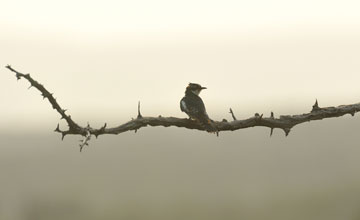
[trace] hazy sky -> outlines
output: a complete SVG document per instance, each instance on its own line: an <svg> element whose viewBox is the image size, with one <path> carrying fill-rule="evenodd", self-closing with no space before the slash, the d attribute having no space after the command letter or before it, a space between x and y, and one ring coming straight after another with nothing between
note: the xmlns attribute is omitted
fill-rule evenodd
<svg viewBox="0 0 360 220"><path fill-rule="evenodd" d="M239 117L248 117L256 111L267 113L274 110L277 115L308 111L317 97L322 105L335 105L359 102L360 67L358 63L360 56L360 1L182 1L32 1L2 0L0 12L0 66L10 64L19 71L30 74L53 92L62 106L68 109L75 119L101 124L105 121L122 122L136 115L136 102L141 99L144 115L163 115L184 116L179 109L179 101L188 82L196 82L210 88L201 94L206 103L209 114L217 120L228 116L228 108L232 106ZM0 78L0 97L4 106L1 110L0 126L7 126L13 122L27 124L40 118L44 124L58 120L57 115L39 95L37 91L26 89L28 84L23 81L17 83L12 73L2 67Z"/></svg>
<svg viewBox="0 0 360 220"><path fill-rule="evenodd" d="M60 118L34 88L27 91L29 83L23 80L16 82L15 75L3 67L8 64L23 73L29 73L48 88L76 122L86 126L87 120L93 126L101 126L105 121L112 127L137 116L137 101L142 102L142 114L148 116L170 116L185 117L178 107L188 82L196 82L209 88L201 94L210 116L215 119L230 118L228 110L231 106L239 119L251 116L256 112L268 115L274 110L275 116L308 112L317 97L321 107L360 102L360 1L303 0L299 1L283 0L212 1L204 0L160 1L156 0L96 1L0 0L0 219L52 219L61 213L60 219L110 219L151 219L208 219L359 219L360 178L359 171L359 116L348 116L297 125L286 139L282 130L275 129L273 137L269 138L270 128L245 129L234 132L222 132L219 137L203 132L179 128L143 128L136 134L129 132L116 136L102 136L98 139L93 138L83 153L78 153L78 137L66 137L62 143L59 135L52 132Z"/></svg>

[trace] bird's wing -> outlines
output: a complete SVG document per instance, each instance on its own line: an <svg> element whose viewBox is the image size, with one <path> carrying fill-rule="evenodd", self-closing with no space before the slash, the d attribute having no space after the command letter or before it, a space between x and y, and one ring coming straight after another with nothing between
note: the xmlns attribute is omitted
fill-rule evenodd
<svg viewBox="0 0 360 220"><path fill-rule="evenodd" d="M186 113L190 116L194 117L198 117L200 115L206 114L207 116L204 104L200 98L189 97L185 97L181 100L180 105L180 107L182 111Z"/></svg>
<svg viewBox="0 0 360 220"><path fill-rule="evenodd" d="M180 107L183 112L184 112L192 118L198 120L203 127L209 132L216 132L217 130L216 126L213 123L209 117L206 112L205 106L201 98L199 97L189 97L185 96L180 102Z"/></svg>
<svg viewBox="0 0 360 220"><path fill-rule="evenodd" d="M182 112L187 112L188 110L185 100L185 96L180 102L180 108Z"/></svg>

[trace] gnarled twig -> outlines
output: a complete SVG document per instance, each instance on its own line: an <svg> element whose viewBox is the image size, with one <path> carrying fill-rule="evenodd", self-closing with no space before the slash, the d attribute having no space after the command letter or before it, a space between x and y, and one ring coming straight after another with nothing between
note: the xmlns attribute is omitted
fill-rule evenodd
<svg viewBox="0 0 360 220"><path fill-rule="evenodd" d="M30 87L34 87L39 90L44 98L47 98L53 108L61 115L61 119L65 119L70 129L62 131L57 124L55 131L62 134L62 139L68 134L85 136L85 138L80 145L80 151L84 145L88 145L91 135L95 135L97 138L99 135L110 134L118 134L132 130L137 131L139 128L149 126L160 126L167 127L172 126L181 127L189 129L207 130L196 121L184 118L168 117L145 117L140 114L140 101L138 104L138 114L137 118L116 127L111 128L107 128L106 124L100 128L96 129L91 127L90 125L83 127L74 122L71 117L65 113L66 110L61 107L51 93L42 85L36 81L28 74L23 74L15 70L9 64L5 67L15 73L18 80L24 78L30 82ZM312 112L296 115L283 115L276 119L271 111L271 116L266 118L256 112L255 116L247 119L237 120L231 108L229 113L232 115L233 121L229 122L225 120L221 121L214 121L214 123L217 128L218 132L223 131L232 131L251 127L260 126L272 128L271 129L270 137L274 128L279 128L283 130L287 136L293 127L298 124L315 120L320 120L326 118L339 117L348 114L354 115L356 112L360 111L360 103L347 105L343 105L336 107L328 107L320 108L317 99L311 111Z"/></svg>

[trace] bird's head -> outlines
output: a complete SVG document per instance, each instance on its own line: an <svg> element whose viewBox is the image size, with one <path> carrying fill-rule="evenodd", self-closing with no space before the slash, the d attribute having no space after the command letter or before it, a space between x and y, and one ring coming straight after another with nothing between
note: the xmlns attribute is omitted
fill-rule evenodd
<svg viewBox="0 0 360 220"><path fill-rule="evenodd" d="M201 90L206 89L206 87L202 87L201 85L194 83L189 83L189 84L186 88L186 89L185 93L188 94L188 93L192 93L196 95L199 95L201 91Z"/></svg>

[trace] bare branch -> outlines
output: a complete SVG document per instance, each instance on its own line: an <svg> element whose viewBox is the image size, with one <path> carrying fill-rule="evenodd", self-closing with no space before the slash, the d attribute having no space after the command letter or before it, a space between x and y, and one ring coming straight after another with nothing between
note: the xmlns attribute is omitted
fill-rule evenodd
<svg viewBox="0 0 360 220"><path fill-rule="evenodd" d="M18 81L22 78L25 78L30 83L30 87L29 88L33 87L37 89L41 92L43 99L47 98L50 103L55 110L61 115L61 119L65 119L67 123L69 126L69 130L65 131L61 131L58 126L55 131L58 132L62 133L62 138L69 134L75 134L86 135L86 133L85 129L81 127L72 120L70 115L65 115L66 109L62 109L56 100L53 96L53 93L50 93L43 85L39 83L30 76L30 74L23 74L19 72L14 69L9 65L7 65L6 68L15 73Z"/></svg>
<svg viewBox="0 0 360 220"><path fill-rule="evenodd" d="M66 110L61 107L51 93L42 85L36 81L28 74L23 74L15 70L9 65L5 67L15 73L18 80L24 78L30 82L31 86L39 90L44 98L47 98L51 105L61 116L67 123L69 127L69 130L61 131L59 123L54 131L62 134L62 138L69 134L76 135L80 135L85 137L80 146L80 150L86 145L88 145L91 135L95 135L95 137L106 134L118 134L129 131L136 131L142 127L151 126L160 126L167 127L172 126L205 131L207 130L199 123L197 121L184 118L168 117L158 116L160 117L145 117L140 114L140 101L138 104L138 114L137 118L118 126L111 128L106 128L107 124L98 129L93 128L89 125L85 127L80 126L72 120L70 115L65 114ZM284 130L286 137L295 125L306 122L328 118L339 117L349 113L352 116L360 110L360 103L347 105L343 105L336 107L326 107L320 108L317 99L312 108L311 112L297 115L283 115L276 119L272 111L270 117L264 118L262 114L256 113L255 116L247 119L237 120L231 108L230 113L235 121L229 122L225 120L213 122L216 127L218 132L223 131L231 131L253 127L261 126L270 128L271 130L270 136L272 135L274 127Z"/></svg>
<svg viewBox="0 0 360 220"><path fill-rule="evenodd" d="M87 146L89 145L88 142L89 142L91 138L91 134L89 130L88 130L86 135L82 141L81 142L83 143L79 144L80 148L80 153L85 145Z"/></svg>

